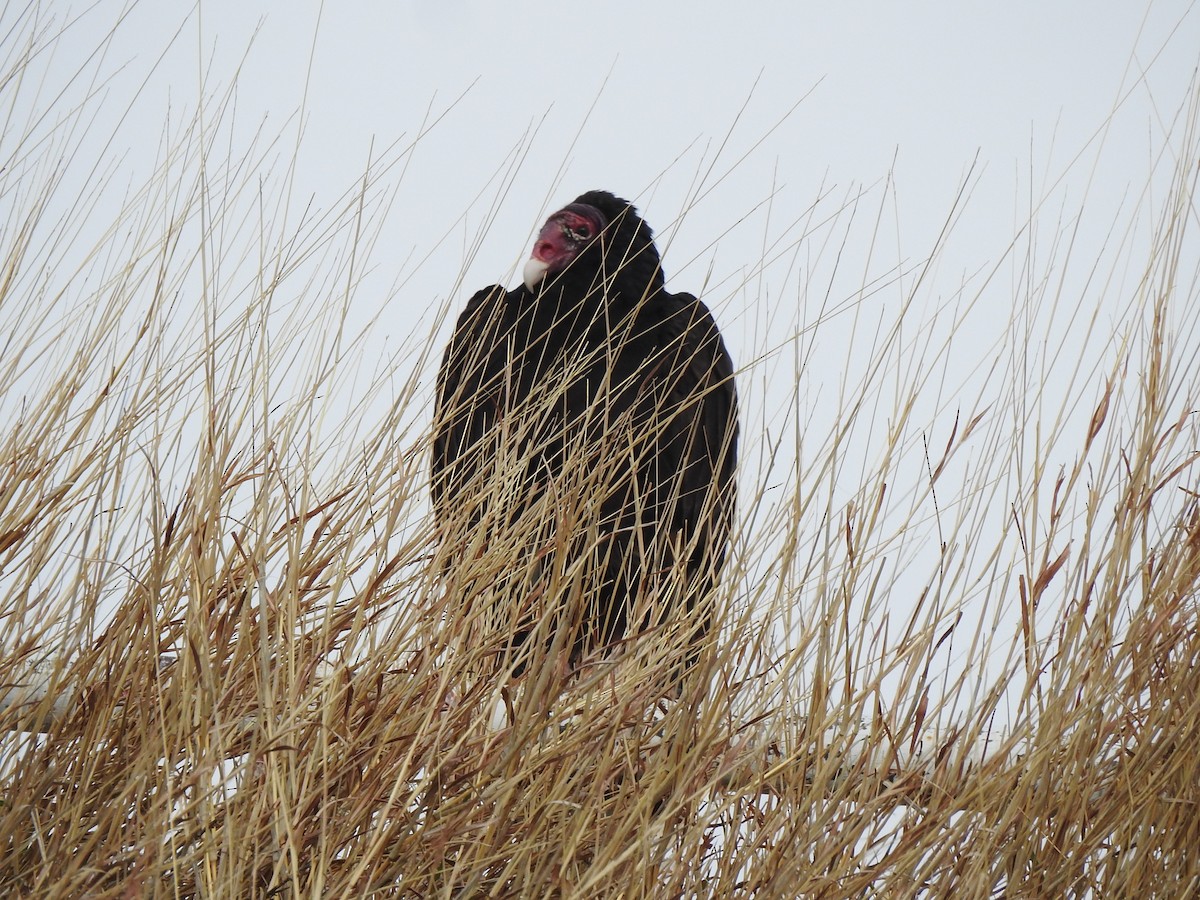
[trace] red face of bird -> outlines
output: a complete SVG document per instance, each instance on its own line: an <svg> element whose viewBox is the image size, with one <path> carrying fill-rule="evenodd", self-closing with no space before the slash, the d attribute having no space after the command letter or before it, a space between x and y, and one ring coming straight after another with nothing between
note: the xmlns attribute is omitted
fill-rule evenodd
<svg viewBox="0 0 1200 900"><path fill-rule="evenodd" d="M523 279L526 286L533 291L548 278L556 276L568 267L586 246L596 238L607 224L605 217L598 209L589 205L575 203L568 206L550 216L536 239L531 256L524 266Z"/></svg>

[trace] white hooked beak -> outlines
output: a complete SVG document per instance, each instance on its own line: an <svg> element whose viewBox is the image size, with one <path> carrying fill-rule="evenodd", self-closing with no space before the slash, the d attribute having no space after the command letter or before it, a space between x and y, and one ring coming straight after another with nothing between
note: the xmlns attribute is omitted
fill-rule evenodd
<svg viewBox="0 0 1200 900"><path fill-rule="evenodd" d="M549 264L536 258L532 257L525 264L523 270L523 280L526 287L531 291L536 291L537 286L543 281L549 268Z"/></svg>

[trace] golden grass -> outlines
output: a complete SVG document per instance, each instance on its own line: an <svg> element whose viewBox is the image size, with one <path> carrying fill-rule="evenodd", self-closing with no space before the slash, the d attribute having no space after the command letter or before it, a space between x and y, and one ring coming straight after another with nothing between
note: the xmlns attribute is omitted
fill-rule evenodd
<svg viewBox="0 0 1200 900"><path fill-rule="evenodd" d="M841 378L837 421L825 432L803 426L808 351L768 351L739 375L746 398L771 366L793 369L794 431L753 416L743 422L742 528L716 599L720 627L680 697L664 701L660 677L672 636L658 634L572 672L542 657L519 682L489 672L504 636L473 617L478 606L443 577L427 505L427 389L418 385L439 350L420 334L415 354L355 391L362 405L338 408L359 344L340 327L370 245L372 192L387 166L371 169L340 211L287 235L270 224L250 175L267 151L215 165L213 112L174 135L158 169L68 272L71 231L52 216L61 170L40 164L45 147L6 134L0 195L13 199L3 231L0 488L0 715L0 894L44 897L490 896L527 897L1187 896L1200 882L1197 582L1200 577L1195 361L1186 353L1196 324L1195 189L1200 153L1194 96L1175 145L1174 179L1146 241L1121 244L1136 281L1125 318L1107 330L1081 312L1101 367L1075 374L1064 397L1042 396L1034 367L1015 362L1007 389L985 379L977 406L938 394L954 341L901 326L919 308L921 273L903 290L903 307ZM1034 295L1018 297L991 364L1023 354ZM469 563L482 577L512 569L512 548L485 546ZM821 324L803 329L790 347L817 347ZM860 462L852 446L865 428L876 436ZM249 265L256 277L233 286L223 275ZM390 414L366 412L389 389ZM313 329L316 296L329 310ZM8 84L29 58L13 56ZM932 529L933 566L922 568ZM921 477L910 477L915 440Z"/></svg>

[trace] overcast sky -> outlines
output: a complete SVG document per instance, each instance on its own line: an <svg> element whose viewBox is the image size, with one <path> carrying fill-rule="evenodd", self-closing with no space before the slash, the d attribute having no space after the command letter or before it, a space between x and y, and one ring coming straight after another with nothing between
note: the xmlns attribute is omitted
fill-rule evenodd
<svg viewBox="0 0 1200 900"><path fill-rule="evenodd" d="M1058 309L1025 320L1044 375L1083 352L1073 311L1112 303L1109 320L1119 322L1129 298L1122 273L1101 272L1106 292L1087 285L1092 262L1105 258L1112 225L1135 212L1149 185L1161 193L1180 145L1177 119L1200 62L1200 14L1186 1L1101 0L978 2L606 2L583 5L475 0L341 0L335 3L204 0L197 4L100 0L90 5L42 2L42 21L68 30L35 60L22 84L0 87L17 132L36 112L90 91L88 126L58 150L101 165L82 169L81 186L99 170L111 175L112 202L124 202L202 105L219 135L209 166L228 171L254 146L255 165L230 177L285 186L291 203L271 218L278 233L300 228L313 211L338 207L374 162L377 237L351 311L358 327L370 327L362 358L368 369L431 367L409 353L415 342L438 346L450 327L436 312L459 309L474 290L493 282L513 285L544 215L588 189L605 188L635 201L660 238L669 288L705 293L739 363L748 442L764 431L778 368L793 401L792 358L751 366L820 318L824 327L805 331L801 419L823 434L870 357L871 322L885 321L919 285L914 331L960 292L983 298L957 322L954 348L928 412L930 423L1013 401L972 368L989 359L1035 275L1007 254L1015 238L1050 270L1068 233L1083 264L1057 281ZM9 52L26 3L6 3L0 24ZM953 211L955 223L935 270L921 271ZM295 303L320 304L321 292L296 287ZM91 217L103 229L103 203Z"/></svg>
<svg viewBox="0 0 1200 900"><path fill-rule="evenodd" d="M236 102L223 116L237 123L227 151L236 157L255 132L286 137L274 158L299 162L291 189L298 202L328 208L361 177L368 159L407 144L436 118L405 163L382 179L396 193L373 262L388 285L407 278L404 293L389 298L388 326L400 334L412 325L409 315L445 298L460 305L471 289L512 276L543 214L590 188L606 188L636 201L653 227L672 241L665 267L676 288L696 290L707 276L731 288L762 258L764 242L797 243L802 231L789 229L821 195L841 199L890 180L894 194L891 263L927 256L968 171L978 177L948 270L972 270L996 258L1065 171L1061 202L1080 205L1085 191L1099 209L1143 184L1200 58L1200 19L1187 2L829 3L607 2L583 6L477 0L431 3L356 0L334 3L203 0L189 13L187 4L99 0L94 5L42 2L46 18L79 19L45 61L41 104L120 18L102 58L87 63L106 80L90 138L136 182L160 152L167 126L236 83ZM460 289L454 283L468 246L496 213ZM494 203L515 160L520 162L497 210ZM1 21L7 26L24 4L7 4ZM294 115L303 107L303 136L297 149ZM736 313L729 314L733 341L742 344Z"/></svg>

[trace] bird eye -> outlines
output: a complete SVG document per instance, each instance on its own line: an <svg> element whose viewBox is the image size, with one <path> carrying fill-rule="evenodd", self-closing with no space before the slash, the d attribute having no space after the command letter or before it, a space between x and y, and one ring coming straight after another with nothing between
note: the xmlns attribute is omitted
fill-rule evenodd
<svg viewBox="0 0 1200 900"><path fill-rule="evenodd" d="M582 224L576 227L568 229L570 235L573 238L580 241L589 239L592 235L590 226L586 224Z"/></svg>

